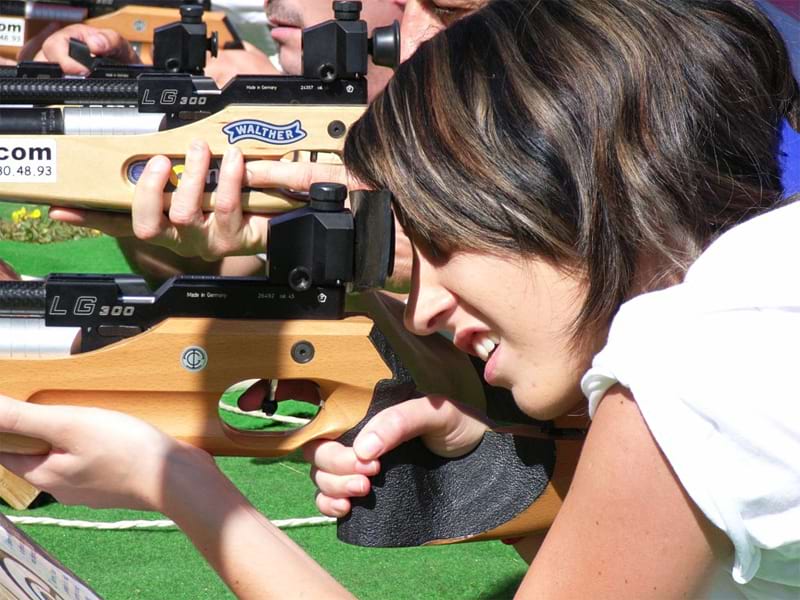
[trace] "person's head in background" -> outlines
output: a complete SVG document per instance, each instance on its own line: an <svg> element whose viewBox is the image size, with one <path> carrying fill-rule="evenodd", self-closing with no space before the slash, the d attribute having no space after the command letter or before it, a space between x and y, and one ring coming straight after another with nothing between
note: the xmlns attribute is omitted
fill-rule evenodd
<svg viewBox="0 0 800 600"><path fill-rule="evenodd" d="M391 189L395 196L395 211L417 249L407 316L408 326L420 335L447 328L462 349L488 356L486 381L510 389L521 408L539 419L562 414L580 400L579 383L621 303L637 294L677 283L702 250L729 227L776 205L781 197L777 151L781 119L800 122L800 96L780 35L750 1L682 0L540 0L498 0L456 21L402 64L384 92L351 129L345 148L345 163L353 175L370 187Z"/></svg>
<svg viewBox="0 0 800 600"><path fill-rule="evenodd" d="M266 0L265 8L273 40L277 44L280 63L285 72L293 75L302 74L302 30L333 18L332 0ZM362 5L361 18L367 22L370 32L374 28L391 24L394 20L401 21L405 0L363 0ZM388 68L375 66L370 62L368 72L370 98L382 90L394 71Z"/></svg>

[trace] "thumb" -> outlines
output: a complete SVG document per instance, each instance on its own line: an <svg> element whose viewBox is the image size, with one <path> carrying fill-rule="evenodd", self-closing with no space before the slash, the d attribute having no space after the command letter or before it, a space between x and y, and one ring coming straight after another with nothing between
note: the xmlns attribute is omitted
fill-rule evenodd
<svg viewBox="0 0 800 600"><path fill-rule="evenodd" d="M467 407L440 396L427 396L406 401L378 413L364 428L355 439L353 448L358 458L363 461L374 460L403 443L417 437L421 437L428 448L438 455L449 458L463 455L473 450L481 441L488 425Z"/></svg>

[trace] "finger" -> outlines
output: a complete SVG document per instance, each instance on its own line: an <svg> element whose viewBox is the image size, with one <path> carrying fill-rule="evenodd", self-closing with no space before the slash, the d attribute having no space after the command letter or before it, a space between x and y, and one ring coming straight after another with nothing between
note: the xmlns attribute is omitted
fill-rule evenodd
<svg viewBox="0 0 800 600"><path fill-rule="evenodd" d="M345 446L338 442L329 440L317 440L305 444L303 448L303 458L317 469L336 475L352 475L356 474L368 476L376 475L380 470L380 463L376 460L361 461L356 455L353 448Z"/></svg>
<svg viewBox="0 0 800 600"><path fill-rule="evenodd" d="M93 36L92 42L102 44L100 36L106 37L105 48L102 52L98 49L96 52L91 43L87 43L94 54L101 55L124 64L133 64L141 62L137 54L129 42L118 31L111 29L101 29L98 35Z"/></svg>
<svg viewBox="0 0 800 600"><path fill-rule="evenodd" d="M367 495L371 488L370 481L366 476L360 475L335 475L312 467L310 477L321 493L332 498L340 498L361 497Z"/></svg>
<svg viewBox="0 0 800 600"><path fill-rule="evenodd" d="M177 189L173 195L169 211L169 220L180 230L190 228L202 228L205 218L202 210L202 206L210 160L210 151L207 143L203 140L194 140L190 145L186 156L183 173L180 178Z"/></svg>
<svg viewBox="0 0 800 600"><path fill-rule="evenodd" d="M60 221L74 225L98 230L113 237L130 237L134 235L130 215L112 213L101 211L91 211L69 208L51 207L48 215L51 219Z"/></svg>
<svg viewBox="0 0 800 600"><path fill-rule="evenodd" d="M0 465L20 477L37 487L42 487L42 480L37 476L48 459L50 455L24 455L18 454L0 453Z"/></svg>
<svg viewBox="0 0 800 600"><path fill-rule="evenodd" d="M19 280L20 278L19 274L6 262L0 259L0 281Z"/></svg>
<svg viewBox="0 0 800 600"><path fill-rule="evenodd" d="M64 438L64 426L57 423L64 423L61 419L66 418L65 409L61 407L51 406L45 407L30 403L16 400L0 395L0 432L11 433L43 440L53 445L55 440Z"/></svg>
<svg viewBox="0 0 800 600"><path fill-rule="evenodd" d="M351 509L351 504L349 500L345 498L331 498L322 494L318 494L316 498L316 504L321 514L331 517L341 518L347 515Z"/></svg>
<svg viewBox="0 0 800 600"><path fill-rule="evenodd" d="M88 73L89 69L69 56L69 44L71 37L85 43L92 54L100 56L104 56L112 51L111 41L104 31L90 26L76 24L66 27L47 38L42 45L42 49L36 56L36 60L41 60L58 63L65 74L84 75Z"/></svg>
<svg viewBox="0 0 800 600"><path fill-rule="evenodd" d="M154 241L160 238L177 239L177 232L171 225L164 214L164 189L169 180L171 169L171 162L166 156L154 156L147 163L135 187L132 208L132 228L137 238Z"/></svg>
<svg viewBox="0 0 800 600"><path fill-rule="evenodd" d="M298 191L307 191L312 183L320 181L345 184L349 186L347 171L343 165L323 163L276 161L261 160L246 162L245 186L260 188L286 188Z"/></svg>
<svg viewBox="0 0 800 600"><path fill-rule="evenodd" d="M220 249L224 254L226 249L237 250L242 232L243 217L241 201L242 185L242 180L244 176L244 161L241 151L235 147L231 147L226 151L220 166L219 180L216 191L214 209L214 220L222 245L229 247Z"/></svg>
<svg viewBox="0 0 800 600"><path fill-rule="evenodd" d="M263 404L264 399L269 396L271 380L267 379L261 379L252 384L237 400L238 408L244 411L251 411L260 410Z"/></svg>
<svg viewBox="0 0 800 600"><path fill-rule="evenodd" d="M406 401L378 413L364 428L355 439L353 446L357 456L363 461L377 458L388 451L413 438L422 437L430 450L442 456L450 457L463 455L476 447L482 438L487 426L480 419L457 408L455 404L444 398L435 396L429 396Z"/></svg>

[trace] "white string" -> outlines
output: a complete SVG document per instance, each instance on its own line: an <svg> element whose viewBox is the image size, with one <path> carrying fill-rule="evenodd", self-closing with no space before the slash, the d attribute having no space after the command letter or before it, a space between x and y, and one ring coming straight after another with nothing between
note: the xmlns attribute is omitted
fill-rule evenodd
<svg viewBox="0 0 800 600"><path fill-rule="evenodd" d="M35 517L4 515L15 524L55 526L69 528L105 530L123 530L138 529L142 530L153 529L178 529L172 520L129 520L114 522L93 522L89 521L60 519L45 517ZM328 525L336 522L335 518L320 516L315 517L272 520L272 524L281 529L286 529L302 527Z"/></svg>
<svg viewBox="0 0 800 600"><path fill-rule="evenodd" d="M309 423L310 419L299 418L286 415L279 415L275 414L271 416L266 415L263 411L258 410L254 411L246 411L242 410L237 407L221 403L220 402L219 408L227 412L264 419L300 425L305 425Z"/></svg>

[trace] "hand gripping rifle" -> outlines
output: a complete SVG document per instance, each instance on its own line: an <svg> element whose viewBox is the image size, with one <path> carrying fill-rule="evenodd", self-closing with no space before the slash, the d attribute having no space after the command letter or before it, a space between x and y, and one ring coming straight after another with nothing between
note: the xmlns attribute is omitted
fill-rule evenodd
<svg viewBox="0 0 800 600"><path fill-rule="evenodd" d="M485 403L482 384L471 362L442 336L417 337L406 333L395 307L370 294L369 317L344 313L345 291L379 287L391 270L394 233L388 192L354 192L351 196L352 213L344 208L345 188L335 184L314 184L309 206L272 219L268 239L268 277L240 278L179 275L152 293L138 276L51 275L42 282L0 282L0 314L5 315L5 358L0 359L0 393L35 403L92 406L122 411L146 420L171 435L217 455L278 456L317 438L337 439L349 445L363 425L379 410L424 393L438 393L479 406ZM542 424L509 432L490 431L475 451L459 459L445 459L430 453L418 439L405 444L382 458L383 472L374 478L372 495L354 501L353 512L339 523L339 539L365 546L404 546L510 536L544 529L551 523L572 476L582 433ZM233 383L253 379L314 381L320 388L321 409L309 424L290 432L244 432L219 421L218 399ZM43 442L5 433L0 440L0 451L40 453L50 449ZM58 330L66 331L67 347L54 355L40 342ZM68 354L76 330L80 331L78 352Z"/></svg>
<svg viewBox="0 0 800 600"><path fill-rule="evenodd" d="M0 57L16 59L23 45L28 43L49 24L54 22L63 25L82 23L95 27L115 30L130 42L144 63L152 63L153 40L155 29L180 19L179 7L188 2L181 0L48 0L41 2L26 0L0 0ZM241 37L223 11L213 9L210 0L202 0L201 4L204 9L203 20L210 31L218 36L219 44L222 48L243 48ZM30 49L38 51L38 47Z"/></svg>
<svg viewBox="0 0 800 600"><path fill-rule="evenodd" d="M156 30L153 66L121 66L84 56L96 67L88 78L64 78L57 66L45 63L22 63L0 75L0 199L90 208L129 210L135 185L149 157L163 153L173 159L175 179L165 194L172 195L189 141L200 138L208 141L214 160L206 189L205 209L213 205L218 163L228 146L237 145L246 159L279 159L296 151L339 153L350 124L362 114L367 100L366 70L369 53L377 65L394 66L399 62L399 25L375 29L370 40L365 22L359 19L361 2L334 2L336 18L303 31L303 76L237 76L221 89L202 74L207 49L216 50L216 40L206 38L206 27L200 20L201 6L182 6L182 22ZM245 210L256 212L281 212L301 206L302 202L277 191L248 189L242 191ZM28 108L1 105L34 104Z"/></svg>

